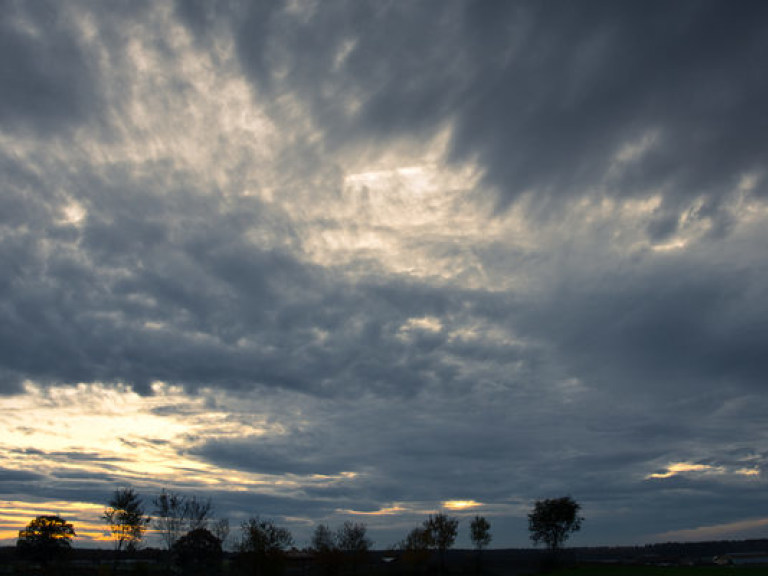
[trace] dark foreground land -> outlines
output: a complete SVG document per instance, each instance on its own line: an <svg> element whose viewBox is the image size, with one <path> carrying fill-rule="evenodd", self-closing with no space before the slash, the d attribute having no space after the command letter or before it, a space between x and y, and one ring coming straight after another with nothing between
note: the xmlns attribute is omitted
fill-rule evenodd
<svg viewBox="0 0 768 576"><path fill-rule="evenodd" d="M548 576L763 576L768 574L768 566L695 566L691 567L681 566L580 566L576 567L552 571Z"/></svg>
<svg viewBox="0 0 768 576"><path fill-rule="evenodd" d="M333 562L322 561L306 552L296 551L289 552L279 565L257 567L246 563L229 553L216 569L200 566L184 569L171 565L166 552L153 549L140 550L129 557L116 558L112 550L75 549L66 559L46 566L19 559L14 547L0 548L0 575L10 574L23 576L191 576L203 574L213 576L518 576L544 573L559 576L768 576L768 540L673 543L633 547L610 547L570 548L563 551L554 565L545 551L530 549L486 550L479 556L472 550L450 550L442 563L437 553L415 555L397 551L373 551L363 560L337 557ZM716 560L725 564L716 565Z"/></svg>

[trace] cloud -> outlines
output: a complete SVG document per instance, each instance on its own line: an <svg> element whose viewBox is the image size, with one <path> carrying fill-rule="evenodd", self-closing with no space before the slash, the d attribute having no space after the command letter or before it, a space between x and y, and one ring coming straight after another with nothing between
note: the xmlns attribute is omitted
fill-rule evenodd
<svg viewBox="0 0 768 576"><path fill-rule="evenodd" d="M720 474L726 471L721 467L715 467L705 464L695 464L682 462L680 463L673 463L668 466L665 472L654 473L649 475L648 478L670 478L678 474L688 472L698 472Z"/></svg>
<svg viewBox="0 0 768 576"><path fill-rule="evenodd" d="M703 526L691 529L668 532L659 536L659 541L665 538L667 539L663 541L704 541L721 540L750 539L759 538L768 522L767 518L758 518L717 525Z"/></svg>
<svg viewBox="0 0 768 576"><path fill-rule="evenodd" d="M536 498L573 494L588 515L581 542L606 543L744 520L763 498L764 381L766 328L763 100L764 7L755 3L610 4L573 7L552 3L434 2L391 4L340 1L327 4L158 2L119 7L3 4L1 67L16 80L0 97L0 370L3 489L14 500L68 498L97 505L120 483L132 483L148 496L165 486L209 496L237 522L251 512L279 516L307 535L314 523L368 512L381 540L397 541L423 514L469 502L504 527L497 545L525 544L525 514Z"/></svg>
<svg viewBox="0 0 768 576"><path fill-rule="evenodd" d="M452 155L455 160L480 159L488 182L498 189L504 205L531 193L544 208L559 197L584 196L596 190L618 198L660 191L665 200L658 218L671 233L670 215L683 213L696 198L703 198L716 226L723 226L725 200L741 176L758 171L764 162L760 133L760 111L768 86L760 72L759 55L764 48L763 8L751 3L734 8L715 4L681 3L672 10L662 4L574 7L528 2L485 5L427 2L406 6L340 2L329 7L264 5L237 15L237 48L242 67L258 89L277 97L288 93L301 99L325 131L327 144L343 147L365 140L434 132L445 123L453 124ZM185 7L180 10L198 33L203 19Z"/></svg>
<svg viewBox="0 0 768 576"><path fill-rule="evenodd" d="M44 137L54 135L66 129L72 129L93 117L93 112L102 105L99 97L100 89L90 54L78 40L78 16L73 6L64 7L55 2L40 2L33 5L24 5L4 1L0 7L2 17L0 27L0 69L6 87L0 102L0 128L14 132L35 132Z"/></svg>

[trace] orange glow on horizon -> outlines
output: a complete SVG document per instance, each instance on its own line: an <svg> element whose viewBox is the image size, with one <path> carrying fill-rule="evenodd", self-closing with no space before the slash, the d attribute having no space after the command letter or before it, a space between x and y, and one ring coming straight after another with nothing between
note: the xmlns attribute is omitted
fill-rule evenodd
<svg viewBox="0 0 768 576"><path fill-rule="evenodd" d="M19 532L38 516L49 515L58 515L68 523L73 525L76 535L73 541L96 541L101 542L111 540L101 519L104 507L93 503L55 500L39 502L9 501L0 501L0 541L16 541L19 536Z"/></svg>

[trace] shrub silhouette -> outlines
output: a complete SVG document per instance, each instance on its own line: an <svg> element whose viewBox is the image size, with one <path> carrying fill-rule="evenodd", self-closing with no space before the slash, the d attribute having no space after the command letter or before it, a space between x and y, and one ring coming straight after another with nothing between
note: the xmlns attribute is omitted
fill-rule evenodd
<svg viewBox="0 0 768 576"><path fill-rule="evenodd" d="M183 574L216 574L220 572L223 554L221 541L208 530L204 528L199 528L191 531L177 540L172 547L172 554L176 565L182 569Z"/></svg>

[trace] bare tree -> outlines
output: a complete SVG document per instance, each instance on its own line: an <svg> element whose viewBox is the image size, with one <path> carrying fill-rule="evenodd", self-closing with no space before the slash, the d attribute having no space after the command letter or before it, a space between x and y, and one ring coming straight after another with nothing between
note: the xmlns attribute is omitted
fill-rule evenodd
<svg viewBox="0 0 768 576"><path fill-rule="evenodd" d="M230 532L230 524L228 518L223 518L216 521L212 523L211 532L222 542L222 548L225 548L225 543L229 536Z"/></svg>
<svg viewBox="0 0 768 576"><path fill-rule="evenodd" d="M367 536L367 528L365 524L345 521L341 528L337 531L336 539L338 547L343 551L348 552L367 552L372 546L372 542Z"/></svg>
<svg viewBox="0 0 768 576"><path fill-rule="evenodd" d="M189 532L200 529L207 529L213 508L210 498L205 500L199 499L195 496L188 497L179 493L162 489L160 495L153 499L154 511L154 527L159 533L165 545L166 549L170 551L174 543L178 541L180 537Z"/></svg>
<svg viewBox="0 0 768 576"><path fill-rule="evenodd" d="M165 545L166 549L170 551L174 543L184 534L186 498L177 492L167 491L164 487L159 496L153 499L154 511L154 527L158 532Z"/></svg>
<svg viewBox="0 0 768 576"><path fill-rule="evenodd" d="M190 531L200 529L207 529L212 514L213 508L212 503L210 498L205 500L199 499L195 496L186 499L185 508L185 515L187 530Z"/></svg>

